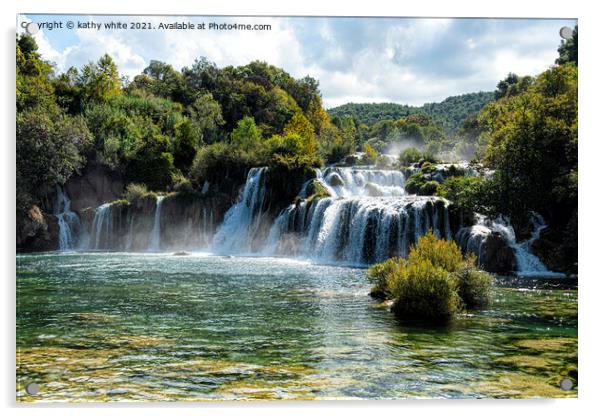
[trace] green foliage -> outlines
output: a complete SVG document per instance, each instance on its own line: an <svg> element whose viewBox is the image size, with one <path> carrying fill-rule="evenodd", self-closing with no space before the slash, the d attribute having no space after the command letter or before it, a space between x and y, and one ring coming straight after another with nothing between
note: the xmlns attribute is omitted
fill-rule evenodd
<svg viewBox="0 0 602 416"><path fill-rule="evenodd" d="M491 186L486 180L481 177L452 176L447 179L437 187L436 194L445 198L453 202L458 207L468 212L487 212L490 198L489 194Z"/></svg>
<svg viewBox="0 0 602 416"><path fill-rule="evenodd" d="M91 62L82 68L78 81L81 86L83 95L85 100L99 103L106 102L113 97L121 94L121 82L117 67L112 58L108 54L104 54L96 63Z"/></svg>
<svg viewBox="0 0 602 416"><path fill-rule="evenodd" d="M182 175L177 175L175 179L174 180L173 187L173 191L182 194L194 193L194 187L190 179L189 179Z"/></svg>
<svg viewBox="0 0 602 416"><path fill-rule="evenodd" d="M363 147L364 154L362 157L362 163L371 165L376 163L378 157L378 153L371 145L366 143Z"/></svg>
<svg viewBox="0 0 602 416"><path fill-rule="evenodd" d="M167 137L160 135L152 135L145 138L143 145L130 160L126 172L127 179L132 182L143 183L147 185L151 190L160 190L165 189L172 185L175 178L176 172L172 153L169 152L170 146L170 142Z"/></svg>
<svg viewBox="0 0 602 416"><path fill-rule="evenodd" d="M423 114L428 116L443 127L445 133L450 134L457 130L469 115L479 112L483 106L490 102L493 98L493 92L479 92L450 97L439 103L429 103L419 107L410 106L391 103L369 104L347 104L327 110L332 117L339 116L349 116L356 120L356 125L364 124L370 127L383 120L398 120L413 114Z"/></svg>
<svg viewBox="0 0 602 416"><path fill-rule="evenodd" d="M426 173L430 165L427 166L418 172L413 174L406 182L405 187L406 191L411 194L415 194L425 196L430 196L435 194L438 189L439 183L435 181L430 179L430 175Z"/></svg>
<svg viewBox="0 0 602 416"><path fill-rule="evenodd" d="M210 182L220 181L225 177L233 176L238 177L244 177L244 174L250 167L259 165L260 161L247 153L236 147L223 142L218 142L213 144L202 147L198 152L193 162L189 175L193 183L200 185L206 180Z"/></svg>
<svg viewBox="0 0 602 416"><path fill-rule="evenodd" d="M136 76L132 82L131 87L145 90L156 96L180 102L184 102L185 88L183 76L170 65L156 60L151 60L149 66L143 70L142 74Z"/></svg>
<svg viewBox="0 0 602 416"><path fill-rule="evenodd" d="M488 143L485 158L486 163L496 171L491 184L491 207L495 212L509 216L515 225L520 227L528 222L528 211L540 212L553 223L565 225L577 205L576 190L570 183L576 183L577 167L577 67L570 63L554 67L538 76L534 83L518 95L505 97L484 108L479 117L484 127L484 134Z"/></svg>
<svg viewBox="0 0 602 416"><path fill-rule="evenodd" d="M288 134L285 136L273 136L266 141L265 156L268 166L282 166L289 170L305 167L319 166L320 162L316 152L308 153L306 141L299 134Z"/></svg>
<svg viewBox="0 0 602 416"><path fill-rule="evenodd" d="M513 73L509 73L508 76L497 84L497 89L494 94L496 100L501 99L499 98L515 96L527 90L528 87L533 84L533 78L529 76L521 77Z"/></svg>
<svg viewBox="0 0 602 416"><path fill-rule="evenodd" d="M236 128L231 135L231 141L233 145L245 151L257 151L262 141L261 129L256 126L255 121L252 117L245 117L239 121Z"/></svg>
<svg viewBox="0 0 602 416"><path fill-rule="evenodd" d="M435 266L429 261L425 259L420 259L407 265L405 273L396 282L394 289L395 299L392 310L398 317L406 319L423 319L431 321L445 321L450 319L459 311L461 304L457 291L457 281L443 268Z"/></svg>
<svg viewBox="0 0 602 416"><path fill-rule="evenodd" d="M17 209L25 209L31 204L36 203L58 184L64 184L75 171L83 166L86 160L84 155L89 148L91 141L91 135L83 120L79 117L66 116L58 110L54 115L40 109L36 109L17 114L16 133L16 168L17 190Z"/></svg>
<svg viewBox="0 0 602 416"><path fill-rule="evenodd" d="M218 130L224 123L221 106L213 97L209 92L198 97L187 109L191 119L196 127L196 129L198 136L198 143L213 143L219 136Z"/></svg>
<svg viewBox="0 0 602 416"><path fill-rule="evenodd" d="M414 147L410 147L402 151L399 156L399 161L402 166L407 166L411 164L419 162L423 157L423 153L418 149Z"/></svg>
<svg viewBox="0 0 602 416"><path fill-rule="evenodd" d="M391 299L395 297L393 291L395 288L397 280L406 273L406 260L399 258L389 258L386 261L372 265L368 270L367 276L372 285L370 294L374 297L381 299Z"/></svg>
<svg viewBox="0 0 602 416"><path fill-rule="evenodd" d="M173 148L174 166L183 173L188 173L198 149L198 137L192 122L188 119L182 118L175 128L175 139Z"/></svg>
<svg viewBox="0 0 602 416"><path fill-rule="evenodd" d="M408 256L408 262L411 264L420 260L427 260L431 263L433 267L439 267L448 272L457 272L463 265L463 259L461 251L457 244L450 240L438 239L431 231L420 238L415 246L413 247Z"/></svg>
<svg viewBox="0 0 602 416"><path fill-rule="evenodd" d="M491 291L493 280L492 276L490 274L475 268L469 263L468 263L453 275L457 279L458 285L458 294L468 309L472 309L485 307L491 303Z"/></svg>
<svg viewBox="0 0 602 416"><path fill-rule="evenodd" d="M304 115L299 110L293 114L291 119L287 124L284 129L283 135L286 137L298 137L305 152L310 155L315 155L317 151L317 146L314 134L314 127Z"/></svg>
<svg viewBox="0 0 602 416"><path fill-rule="evenodd" d="M20 112L30 109L42 109L56 111L56 104L54 94L54 89L50 79L53 75L53 68L49 63L43 60L37 51L38 47L33 37L24 34L17 38L16 47L16 99L17 111Z"/></svg>
<svg viewBox="0 0 602 416"><path fill-rule="evenodd" d="M463 258L459 247L452 241L437 239L431 231L418 240L417 244L411 248L407 259L392 258L370 267L367 275L373 285L371 293L374 297L393 300L393 312L399 317L405 319L424 319L432 321L444 321L450 319L464 307L471 308L487 306L490 301L492 278L488 273L475 269L474 258Z"/></svg>
<svg viewBox="0 0 602 416"><path fill-rule="evenodd" d="M123 197L126 200L131 203L136 200L144 197L148 195L149 191L145 184L129 183L126 187Z"/></svg>
<svg viewBox="0 0 602 416"><path fill-rule="evenodd" d="M401 152L398 158L399 163L403 166L408 166L415 163L419 163L421 165L426 162L433 163L439 163L438 159L430 152L424 152L414 147L410 147Z"/></svg>

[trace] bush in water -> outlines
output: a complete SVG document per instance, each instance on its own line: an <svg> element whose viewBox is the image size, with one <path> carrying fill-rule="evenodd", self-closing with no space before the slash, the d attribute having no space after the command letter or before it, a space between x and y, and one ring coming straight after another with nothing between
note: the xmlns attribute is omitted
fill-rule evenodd
<svg viewBox="0 0 602 416"><path fill-rule="evenodd" d="M464 258L455 242L436 238L431 231L420 238L416 245L411 248L407 259L392 258L368 268L368 278L373 284L371 295L377 298L393 300L393 311L399 318L424 319L435 321L446 321L464 308L474 308L487 306L490 301L492 278L488 273L475 269L474 257Z"/></svg>

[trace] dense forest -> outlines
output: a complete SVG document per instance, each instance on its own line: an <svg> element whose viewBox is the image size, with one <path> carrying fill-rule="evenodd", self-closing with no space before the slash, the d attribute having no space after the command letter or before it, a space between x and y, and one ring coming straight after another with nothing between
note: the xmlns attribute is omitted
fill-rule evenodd
<svg viewBox="0 0 602 416"><path fill-rule="evenodd" d="M82 67L60 73L39 54L34 38L24 34L16 39L17 89L17 219L30 215L32 206L46 207L56 188L92 164L118 173L129 184L136 184L151 191L199 190L207 180L235 175L243 177L250 167L268 166L290 172L335 163L362 149L366 162L378 162L378 153L401 153L400 164L470 159L496 172L492 178L454 176L443 183L425 186L433 167L425 164L408 183L427 194L443 195L461 209L510 217L521 231L530 211L540 212L552 226L541 244L557 245L554 252L563 264L576 261L577 210L577 29L572 40L561 42L557 62L538 76L509 75L498 83L496 91L453 96L440 103L414 107L391 104L349 104L327 111L323 107L318 81L310 77L296 79L282 69L260 62L220 68L203 57L190 66L177 70L167 63L153 61L131 81L122 78L113 59L107 55Z"/></svg>
<svg viewBox="0 0 602 416"><path fill-rule="evenodd" d="M37 45L32 37L23 34L17 41L17 209L22 212L33 204L38 204L61 183L90 163L101 164L124 175L128 182L143 184L151 190L162 191L184 186L197 186L217 169L244 169L259 165L277 165L292 169L337 160L356 148L354 125L346 126L343 118L341 129L332 123L322 104L317 81L309 77L297 80L281 69L257 61L245 66L220 68L203 58L179 71L164 62L152 61L144 71L130 82L124 82L113 59L107 55L78 69L73 67L60 75L37 51Z"/></svg>
<svg viewBox="0 0 602 416"><path fill-rule="evenodd" d="M364 124L369 127L383 120L396 120L420 113L428 116L443 127L446 134L452 134L460 128L464 120L470 115L479 112L483 106L493 100L494 92L478 92L449 97L439 103L427 103L421 106L414 106L392 103L350 103L329 109L328 113L333 117L338 116L352 116L358 124Z"/></svg>

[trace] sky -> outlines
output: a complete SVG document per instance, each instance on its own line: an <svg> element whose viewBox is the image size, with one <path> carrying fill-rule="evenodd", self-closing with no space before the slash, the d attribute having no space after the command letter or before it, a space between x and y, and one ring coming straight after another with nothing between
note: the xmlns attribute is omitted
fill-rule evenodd
<svg viewBox="0 0 602 416"><path fill-rule="evenodd" d="M562 26L575 27L575 19L493 19L273 17L138 16L30 15L18 15L17 30L23 32L21 22L62 23L62 28L43 27L35 36L42 56L55 64L59 73L72 66L79 67L107 53L116 61L121 74L132 78L143 70L152 59L170 63L176 69L192 65L197 57L205 57L219 66L244 65L254 60L261 60L282 68L297 78L309 75L319 81L324 103L327 108L349 103L391 102L414 105L441 101L450 96L471 92L494 90L498 82L510 72L520 75L535 75L545 70L554 63L560 41L559 31ZM114 29L78 28L76 24L91 22L103 24L111 21L125 23L146 23L154 29ZM229 23L271 25L271 30L208 30L209 23ZM195 29L181 30L160 29L159 24L194 23ZM76 27L68 30L66 22L73 22ZM206 29L197 29L197 25L203 23Z"/></svg>

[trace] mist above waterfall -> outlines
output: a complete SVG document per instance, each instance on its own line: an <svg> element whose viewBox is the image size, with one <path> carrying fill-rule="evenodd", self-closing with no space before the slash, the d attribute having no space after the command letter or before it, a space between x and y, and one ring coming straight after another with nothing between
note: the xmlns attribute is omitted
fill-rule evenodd
<svg viewBox="0 0 602 416"><path fill-rule="evenodd" d="M405 139L395 140L388 144L384 152L386 154L393 155L397 157L400 153L409 148L415 148L423 151L424 143L425 142L410 138L403 138Z"/></svg>

